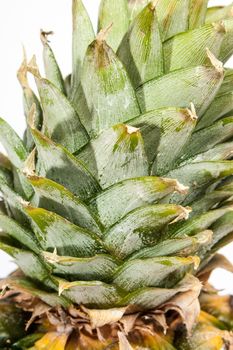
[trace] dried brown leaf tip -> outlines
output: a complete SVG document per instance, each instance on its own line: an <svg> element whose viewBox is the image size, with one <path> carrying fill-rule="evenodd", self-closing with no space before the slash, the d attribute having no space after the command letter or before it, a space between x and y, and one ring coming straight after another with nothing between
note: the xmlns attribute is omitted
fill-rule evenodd
<svg viewBox="0 0 233 350"><path fill-rule="evenodd" d="M29 88L29 85L27 77L27 71L28 73L27 66L27 60L26 51L24 47L23 48L23 60L21 64L19 70L18 68L17 76L18 80L22 87L23 88Z"/></svg>
<svg viewBox="0 0 233 350"><path fill-rule="evenodd" d="M54 34L54 32L52 31L45 31L42 29L41 28L40 35L41 41L43 44L44 45L50 42L48 38L49 36Z"/></svg>
<svg viewBox="0 0 233 350"><path fill-rule="evenodd" d="M27 66L27 71L34 75L37 78L41 78L41 77L38 66L36 61L36 57L34 54L32 58L30 61Z"/></svg>

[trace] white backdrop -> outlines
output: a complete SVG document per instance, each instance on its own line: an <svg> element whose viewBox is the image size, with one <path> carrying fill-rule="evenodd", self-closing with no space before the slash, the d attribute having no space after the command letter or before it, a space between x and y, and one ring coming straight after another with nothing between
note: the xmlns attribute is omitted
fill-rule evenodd
<svg viewBox="0 0 233 350"><path fill-rule="evenodd" d="M64 75L70 74L71 64L71 0L6 0L8 1L0 0L0 47L1 51L0 56L0 115L6 119L14 128L21 137L25 128L21 96L21 89L16 78L16 72L22 60L22 43L25 47L29 58L34 54L36 54L38 62L42 68L41 51L41 45L39 36L39 32L41 28L45 30L53 30L55 34L51 39L51 44L56 54L57 59ZM233 276L228 272L218 269L212 275L212 283L223 289L223 293L229 292L233 293ZM15 268L14 264L6 254L0 251L0 277L4 277ZM83 0L89 12L94 25L96 26L99 0ZM233 263L233 244L221 250ZM231 3L231 0L211 0L210 5L226 5ZM233 67L233 61L228 63Z"/></svg>

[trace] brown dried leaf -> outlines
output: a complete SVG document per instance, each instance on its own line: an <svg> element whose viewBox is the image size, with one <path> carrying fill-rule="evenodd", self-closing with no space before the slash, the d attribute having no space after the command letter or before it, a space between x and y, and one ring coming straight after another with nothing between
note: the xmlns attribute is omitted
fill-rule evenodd
<svg viewBox="0 0 233 350"><path fill-rule="evenodd" d="M46 304L42 302L38 302L35 306L32 314L30 319L29 320L26 325L26 330L28 330L30 326L34 323L35 319L43 315L48 312L51 308L51 307Z"/></svg>
<svg viewBox="0 0 233 350"><path fill-rule="evenodd" d="M129 343L124 333L122 332L118 332L119 344L119 350L133 350L132 346Z"/></svg>
<svg viewBox="0 0 233 350"><path fill-rule="evenodd" d="M91 309L85 308L83 306L83 310L87 313L90 318L91 325L93 329L101 327L107 324L112 324L118 322L123 316L126 311L127 307L120 308L116 308L104 310Z"/></svg>
<svg viewBox="0 0 233 350"><path fill-rule="evenodd" d="M203 282L205 283L209 278L212 272L217 268L221 268L233 273L233 264L224 256L220 254L215 254L213 257L204 267L198 274L198 278Z"/></svg>
<svg viewBox="0 0 233 350"><path fill-rule="evenodd" d="M161 309L166 313L171 310L175 311L179 314L183 321L187 329L188 333L190 333L199 315L200 311L200 306L198 298L202 289L202 285L198 279L194 277L193 279L193 283L192 287L187 292L179 293L169 301L162 306L161 305Z"/></svg>

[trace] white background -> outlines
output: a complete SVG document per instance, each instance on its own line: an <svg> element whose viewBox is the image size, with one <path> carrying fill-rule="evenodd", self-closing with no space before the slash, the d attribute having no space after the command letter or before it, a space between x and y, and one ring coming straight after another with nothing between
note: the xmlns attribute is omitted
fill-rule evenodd
<svg viewBox="0 0 233 350"><path fill-rule="evenodd" d="M56 54L57 59L64 75L70 74L71 66L71 0L0 0L0 115L6 119L22 137L25 126L21 98L21 89L16 78L16 72L22 60L22 44L26 49L29 58L36 53L38 63L42 68L41 53L41 45L39 37L39 32L41 28L45 30L52 30L56 33L51 39L51 44ZM233 276L228 272L218 269L212 276L212 283L225 291L233 293ZM10 258L4 253L0 251L0 277L4 277L14 269L14 265ZM99 0L83 0L89 12L93 22L96 28ZM230 245L221 251L233 262L233 245ZM214 0L209 2L212 5L226 5L231 3L231 0ZM229 63L233 68L233 60Z"/></svg>

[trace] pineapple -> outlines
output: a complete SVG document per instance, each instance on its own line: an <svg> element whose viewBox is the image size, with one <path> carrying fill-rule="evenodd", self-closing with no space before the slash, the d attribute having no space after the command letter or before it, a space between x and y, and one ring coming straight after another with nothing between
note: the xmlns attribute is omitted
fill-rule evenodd
<svg viewBox="0 0 233 350"><path fill-rule="evenodd" d="M61 350L191 350L232 349L233 308L232 296L221 296L207 281L214 268L221 266L233 272L233 266L216 251L233 240L233 163L231 159L233 148L233 70L222 67L233 52L233 19L232 6L207 8L208 0L101 0L98 35L94 33L91 22L81 0L73 0L73 73L64 80L48 39L49 32L41 31L46 78L42 77L34 56L29 62L25 55L17 76L22 87L27 129L22 141L4 120L0 119L0 139L9 156L0 156L0 188L2 198L0 204L0 248L12 256L20 269L1 282L2 295L0 305L0 349ZM29 85L28 74L33 74L38 90L39 99Z"/></svg>

